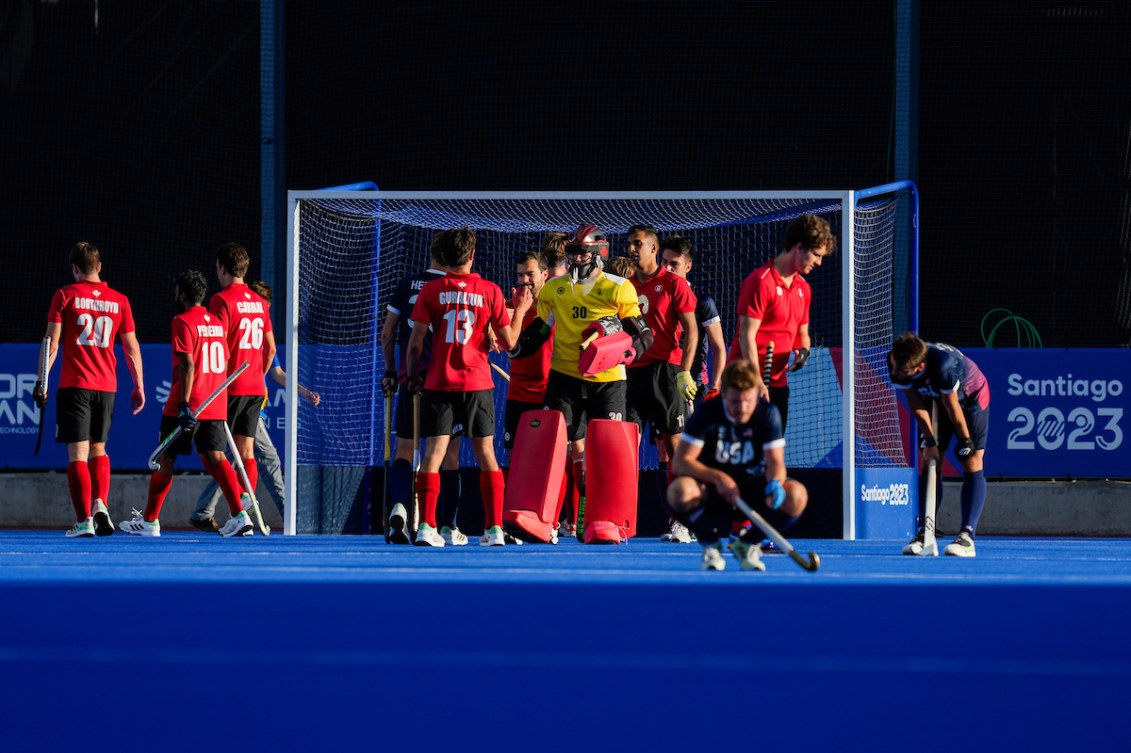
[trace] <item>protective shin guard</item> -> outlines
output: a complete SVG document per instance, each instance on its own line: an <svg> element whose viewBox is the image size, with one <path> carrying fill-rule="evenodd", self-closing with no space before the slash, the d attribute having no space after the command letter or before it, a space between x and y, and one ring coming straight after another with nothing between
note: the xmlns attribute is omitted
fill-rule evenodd
<svg viewBox="0 0 1131 753"><path fill-rule="evenodd" d="M245 490L250 494L254 495L258 479L258 473L257 462L254 458L243 458L242 460L248 480L251 488Z"/></svg>
<svg viewBox="0 0 1131 753"><path fill-rule="evenodd" d="M403 459L395 459L391 465L389 477L390 497L393 503L400 502L406 504L406 507L411 507L408 498L412 472L410 461Z"/></svg>
<svg viewBox="0 0 1131 753"><path fill-rule="evenodd" d="M101 455L92 457L88 461L92 487L91 496L92 501L100 499L108 505L111 468L109 455Z"/></svg>
<svg viewBox="0 0 1131 753"><path fill-rule="evenodd" d="M89 467L87 461L73 461L68 464L66 471L70 495L77 521L84 521L91 516L91 493L92 487Z"/></svg>
<svg viewBox="0 0 1131 753"><path fill-rule="evenodd" d="M441 481L439 473L432 473L420 471L417 474L416 490L420 505L420 514L421 518L419 522L427 524L433 528L437 527L436 515Z"/></svg>
<svg viewBox="0 0 1131 753"><path fill-rule="evenodd" d="M481 471L479 482L484 508L485 528L501 525L503 520L504 486L503 475L501 471Z"/></svg>
<svg viewBox="0 0 1131 753"><path fill-rule="evenodd" d="M441 526L457 527L456 521L459 501L461 494L461 478L459 470L440 470L440 491L438 505L437 520Z"/></svg>
<svg viewBox="0 0 1131 753"><path fill-rule="evenodd" d="M149 522L153 522L159 518L162 505L171 487L173 479L173 475L160 471L156 471L151 475L144 514L144 519Z"/></svg>
<svg viewBox="0 0 1131 753"><path fill-rule="evenodd" d="M976 532L978 523L986 501L986 482L983 470L971 473L965 473L961 493L962 528L969 528L972 533Z"/></svg>

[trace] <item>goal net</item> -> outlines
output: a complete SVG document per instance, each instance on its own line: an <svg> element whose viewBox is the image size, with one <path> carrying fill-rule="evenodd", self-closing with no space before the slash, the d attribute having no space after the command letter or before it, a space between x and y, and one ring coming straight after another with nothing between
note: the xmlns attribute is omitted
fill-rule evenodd
<svg viewBox="0 0 1131 753"><path fill-rule="evenodd" d="M378 382L386 367L378 341L386 307L399 278L428 266L430 240L438 230L468 225L478 236L474 271L509 292L514 283L516 255L538 247L546 231L572 231L580 222L593 223L609 236L613 255L626 253L626 230L633 224L654 224L663 236L682 235L695 243L695 259L689 282L698 295L710 294L718 305L728 346L736 330L736 298L744 277L781 251L784 228L799 214L812 213L826 217L839 240L838 251L807 277L813 289L810 329L813 347L807 368L792 374L786 461L789 468L906 467L908 462L896 401L887 382L884 360L894 334L908 328L908 253L901 249L899 216L907 217L905 192L886 193L858 201L852 192L765 192L677 194L522 194L351 192L291 192L289 302L287 327L288 369L323 397L317 410L295 397L295 379L288 384L287 480L287 531L302 533L338 533L373 495L369 481L384 459L384 402ZM496 453L505 465L501 426L507 384L496 374ZM851 536L851 473L846 473L845 534ZM641 467L655 467L655 449L646 445L641 454ZM475 466L470 449L464 441L460 465ZM506 358L491 356L505 370Z"/></svg>

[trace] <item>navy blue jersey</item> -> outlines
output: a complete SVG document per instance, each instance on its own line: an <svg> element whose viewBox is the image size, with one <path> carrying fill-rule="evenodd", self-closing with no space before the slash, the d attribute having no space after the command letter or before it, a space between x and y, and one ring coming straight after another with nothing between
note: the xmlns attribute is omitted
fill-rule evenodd
<svg viewBox="0 0 1131 753"><path fill-rule="evenodd" d="M702 295L698 300L695 315L698 326L699 339L696 353L690 368L690 374L705 386L709 383L709 375L707 362L708 344L706 333L706 327L712 324L719 323L721 319L716 303L710 295Z"/></svg>
<svg viewBox="0 0 1131 753"><path fill-rule="evenodd" d="M428 269L407 275L398 282L391 300L387 307L387 311L398 316L397 340L399 349L399 375L403 377L407 374L407 357L408 343L413 326L411 318L419 292L428 281L443 277L446 273L440 270ZM426 372L431 359L431 337L426 337L424 343L424 349L422 353L419 368L422 375Z"/></svg>
<svg viewBox="0 0 1131 753"><path fill-rule="evenodd" d="M928 351L925 363L927 367L907 380L898 379L890 373L891 366L889 361L889 377L894 387L903 390L913 389L927 402L939 399L942 394L957 393L959 403L965 408L977 405L984 409L988 406L989 392L985 377L975 363L955 347L940 343L928 343Z"/></svg>
<svg viewBox="0 0 1131 753"><path fill-rule="evenodd" d="M687 420L680 439L701 449L698 460L708 467L724 472L738 483L765 475L765 450L786 446L779 410L769 402L761 400L748 422L737 426L727 413L723 399L717 397L706 401Z"/></svg>

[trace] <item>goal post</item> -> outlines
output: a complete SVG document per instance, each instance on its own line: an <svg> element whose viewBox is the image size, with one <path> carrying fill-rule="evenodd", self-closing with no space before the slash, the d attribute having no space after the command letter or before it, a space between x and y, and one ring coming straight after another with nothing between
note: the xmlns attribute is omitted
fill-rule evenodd
<svg viewBox="0 0 1131 753"><path fill-rule="evenodd" d="M582 222L595 224L609 236L613 255L625 253L627 228L635 224L653 224L663 237L679 234L692 240L696 252L689 280L695 293L715 297L727 342L734 336L736 300L743 278L781 251L785 226L801 213L826 217L839 240L838 251L807 277L813 289L811 316L812 355L805 369L792 374L786 466L840 472L842 537L902 537L912 524L913 505L875 515L861 510L860 471L907 472L909 455L894 394L882 365L893 336L912 326L912 239L902 224L918 213L910 208L913 185L893 184L866 191L631 192L469 192L291 191L288 195L288 302L285 335L289 372L287 399L285 533L342 533L348 520L367 504L367 480L381 462L384 403L378 384L385 367L378 340L386 305L400 277L427 267L430 239L439 230L468 224L478 236L474 271L508 291L514 284L516 254L538 248L546 231L570 232ZM322 394L322 404L316 410L296 397L299 381ZM496 418L501 422L506 389L496 390ZM475 465L468 447L464 447L461 465ZM505 460L500 430L495 451Z"/></svg>

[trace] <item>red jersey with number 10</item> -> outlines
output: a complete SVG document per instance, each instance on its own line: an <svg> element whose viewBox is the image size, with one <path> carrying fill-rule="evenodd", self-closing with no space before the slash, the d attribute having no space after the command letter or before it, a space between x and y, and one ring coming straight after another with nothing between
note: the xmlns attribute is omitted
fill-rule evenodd
<svg viewBox="0 0 1131 753"><path fill-rule="evenodd" d="M250 365L227 389L228 394L236 396L263 396L267 393L264 378L268 364L264 363L263 350L265 334L272 331L268 302L243 283L232 283L218 293L213 295L209 303L209 310L226 330L228 349L230 356L229 373L245 362Z"/></svg>
<svg viewBox="0 0 1131 753"><path fill-rule="evenodd" d="M427 282L420 291L412 315L412 321L430 325L432 330L432 360L427 372L425 389L441 391L473 391L493 389L494 384L487 356L488 344L486 331L488 326L503 327L510 324L503 294L498 286L474 273L463 275L451 273L444 277Z"/></svg>
<svg viewBox="0 0 1131 753"><path fill-rule="evenodd" d="M48 321L61 324L59 346L62 351L60 388L79 388L105 392L117 391L116 360L114 342L119 333L135 332L135 327L129 302L125 296L108 287L105 282L80 281L56 291L49 310Z"/></svg>
<svg viewBox="0 0 1131 753"><path fill-rule="evenodd" d="M179 353L191 354L194 364L194 380L189 402L191 409L197 412L201 403L226 380L228 371L228 356L226 332L216 317L212 315L201 305L197 305L174 318L172 326L172 387L162 413L167 416L176 416L182 397L184 377L182 373ZM205 420L225 420L227 416L227 400L226 391L220 393L197 418Z"/></svg>

